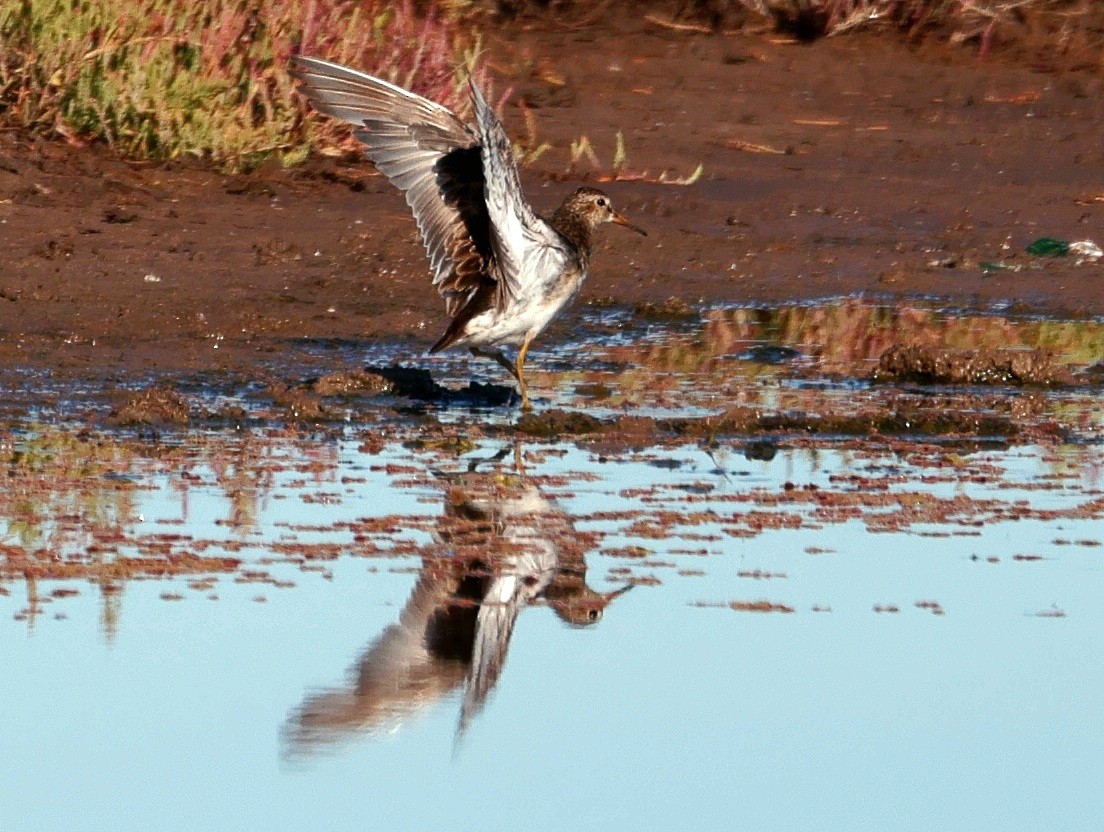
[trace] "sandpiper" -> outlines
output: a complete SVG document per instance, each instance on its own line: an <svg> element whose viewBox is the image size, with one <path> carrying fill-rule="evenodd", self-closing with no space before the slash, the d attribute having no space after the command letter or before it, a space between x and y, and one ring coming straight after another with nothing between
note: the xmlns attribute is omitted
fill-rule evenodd
<svg viewBox="0 0 1104 832"><path fill-rule="evenodd" d="M580 187L547 219L536 214L522 194L513 149L502 125L475 84L469 82L476 124L468 125L447 108L376 77L315 58L294 57L293 72L316 110L354 125L354 134L377 169L404 193L423 238L435 286L444 299L450 324L429 351L434 353L449 347L468 347L473 354L494 359L517 379L523 409L531 408L523 369L530 343L575 296L586 278L596 226L611 221L643 234L647 233L615 211L607 194L590 187ZM519 348L512 362L498 347L506 345Z"/></svg>
<svg viewBox="0 0 1104 832"><path fill-rule="evenodd" d="M594 543L587 533L576 530L573 518L522 473L498 468L480 474L475 467L504 457L500 454L489 460L470 460L467 473L437 474L444 482L443 511L433 532L434 544L426 547L417 581L397 621L386 628L364 652L342 687L311 691L289 719L284 731L289 755L308 754L361 732L382 736L459 689L463 691L457 736L458 740L489 699L504 670L517 620L525 608L547 602L566 624L595 625L612 602L631 588L632 583L603 594L587 585L586 555Z"/></svg>

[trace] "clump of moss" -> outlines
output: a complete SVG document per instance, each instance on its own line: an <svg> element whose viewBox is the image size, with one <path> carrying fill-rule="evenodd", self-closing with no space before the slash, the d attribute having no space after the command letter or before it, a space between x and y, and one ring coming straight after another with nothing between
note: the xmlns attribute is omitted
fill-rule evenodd
<svg viewBox="0 0 1104 832"><path fill-rule="evenodd" d="M600 432L603 428L603 421L584 413L559 409L551 409L540 413L527 413L521 416L516 425L517 432L526 435L547 438L552 438L568 435L576 435Z"/></svg>
<svg viewBox="0 0 1104 832"><path fill-rule="evenodd" d="M128 395L112 412L108 420L110 424L117 426L160 425L174 424L183 426L189 422L190 408L187 401L178 393L170 389L160 388L149 388Z"/></svg>

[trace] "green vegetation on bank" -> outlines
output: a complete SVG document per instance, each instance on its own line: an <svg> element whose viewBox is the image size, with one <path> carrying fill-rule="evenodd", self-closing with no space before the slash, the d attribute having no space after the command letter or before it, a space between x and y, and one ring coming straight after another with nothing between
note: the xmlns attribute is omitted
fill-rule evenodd
<svg viewBox="0 0 1104 832"><path fill-rule="evenodd" d="M1065 52L1082 56L1078 65L1104 71L1104 3L1099 0L671 0L667 15L655 0L637 0L600 7L584 0L384 0L3 0L0 4L0 127L65 138L73 143L104 142L123 155L153 159L201 158L228 168L246 168L273 156L290 165L313 150L325 152L352 148L347 130L308 111L288 73L288 59L297 51L358 67L453 107L466 108L464 78L474 66L479 44L473 28L477 16L488 24L525 14L538 15L547 23L601 25L601 14L642 14L653 24L688 31L773 28L810 38L875 27L913 39L924 35L971 44L983 56L1007 39L1026 38L1044 58Z"/></svg>
<svg viewBox="0 0 1104 832"><path fill-rule="evenodd" d="M193 156L240 169L275 154L288 164L305 155L308 149L337 147L345 137L338 127L308 113L287 71L290 55L301 52L359 67L446 103L459 104L462 99L457 67L471 64L475 45L449 11L416 16L411 3L378 0L10 0L0 5L0 125L60 136L76 143L102 140L126 156L166 159Z"/></svg>

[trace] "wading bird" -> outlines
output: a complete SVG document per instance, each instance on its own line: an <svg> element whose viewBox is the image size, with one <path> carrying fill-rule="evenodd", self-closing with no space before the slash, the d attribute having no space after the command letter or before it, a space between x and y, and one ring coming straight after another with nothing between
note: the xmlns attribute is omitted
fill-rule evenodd
<svg viewBox="0 0 1104 832"><path fill-rule="evenodd" d="M547 220L535 213L523 196L512 148L503 127L473 81L470 86L476 124L468 125L447 108L373 76L317 59L300 56L293 59L293 71L309 101L319 112L350 123L374 166L404 193L424 241L435 286L444 299L450 324L429 351L433 353L451 347L468 347L474 355L495 359L517 379L523 410L531 407L523 368L531 342L576 295L586 277L596 227L609 221L646 234L614 209L608 195L591 187L578 188ZM500 350L503 345L518 347L513 361Z"/></svg>
<svg viewBox="0 0 1104 832"><path fill-rule="evenodd" d="M462 696L457 741L486 703L502 674L518 616L529 606L547 603L566 624L585 627L599 622L608 604L631 588L632 583L603 594L586 584L586 556L595 540L574 528L572 517L525 478L501 472L476 474L473 467L468 474L449 475L444 495L444 509L434 533L435 542L425 550L419 577L396 623L387 627L367 648L351 670L348 682L340 687L311 691L289 718L283 733L285 755L292 757L309 755L360 735L385 736L460 689Z"/></svg>

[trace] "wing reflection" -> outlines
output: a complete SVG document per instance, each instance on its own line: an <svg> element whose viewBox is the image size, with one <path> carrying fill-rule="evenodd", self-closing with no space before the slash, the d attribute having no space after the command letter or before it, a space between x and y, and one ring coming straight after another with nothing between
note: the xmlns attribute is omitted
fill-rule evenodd
<svg viewBox="0 0 1104 832"><path fill-rule="evenodd" d="M419 578L396 624L387 627L356 662L344 687L310 693L290 717L283 732L287 756L312 754L359 735L378 736L392 732L458 688L463 689L458 738L483 707L502 673L514 626L523 607L546 602L569 625L595 624L608 604L632 585L602 594L587 586L585 556L594 545L593 536L576 530L570 518L529 479L519 474L471 472L450 478L433 546L425 552Z"/></svg>

